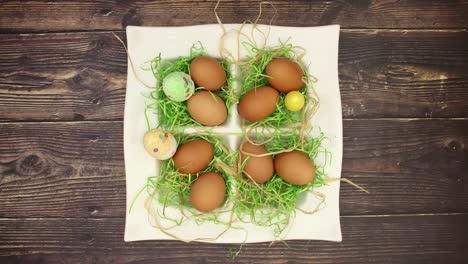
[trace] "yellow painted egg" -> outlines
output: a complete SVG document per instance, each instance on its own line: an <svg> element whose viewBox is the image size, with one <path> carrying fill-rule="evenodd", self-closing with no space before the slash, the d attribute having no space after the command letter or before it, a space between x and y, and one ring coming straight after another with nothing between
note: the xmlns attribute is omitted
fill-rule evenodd
<svg viewBox="0 0 468 264"><path fill-rule="evenodd" d="M304 105L305 100L304 95L297 91L292 91L287 94L285 98L285 105L288 110L293 111L298 111L302 109Z"/></svg>
<svg viewBox="0 0 468 264"><path fill-rule="evenodd" d="M177 142L174 137L170 133L157 129L152 129L145 133L143 140L144 147L149 154L156 159L161 160L165 160L171 158L175 153L177 149Z"/></svg>

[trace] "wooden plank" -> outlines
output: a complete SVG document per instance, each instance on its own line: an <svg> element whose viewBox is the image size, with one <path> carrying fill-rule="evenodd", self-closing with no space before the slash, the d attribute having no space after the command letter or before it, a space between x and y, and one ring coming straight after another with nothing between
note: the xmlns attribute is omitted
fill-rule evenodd
<svg viewBox="0 0 468 264"><path fill-rule="evenodd" d="M125 177L123 155L123 122L102 122L100 123L20 123L0 125L0 182L2 206L0 206L0 216L5 217L12 214L22 217L33 216L102 216L111 216L122 215L125 210Z"/></svg>
<svg viewBox="0 0 468 264"><path fill-rule="evenodd" d="M343 112L343 116L356 118L367 117L468 117L468 112L468 61L468 35L466 31L411 31L385 30L367 31L355 30L341 36L339 59L339 73Z"/></svg>
<svg viewBox="0 0 468 264"><path fill-rule="evenodd" d="M339 73L342 98L343 114L345 118L380 117L468 117L468 49L465 45L468 41L468 34L465 30L445 31L345 30L341 34ZM107 33L82 33L15 35L4 35L0 40L0 120L121 120L123 115L126 79L126 55L120 44L108 31Z"/></svg>
<svg viewBox="0 0 468 264"><path fill-rule="evenodd" d="M268 243L246 244L235 262L242 263L284 263L288 261L299 263L429 263L461 263L467 256L468 243L465 225L468 220L467 215L422 216L354 217L342 217L343 243L316 241L288 241L289 248L280 242L270 247ZM65 261L69 263L122 263L135 262L152 263L160 261L167 263L220 263L228 260L229 245L221 244L194 243L190 244L172 241L151 241L128 243L123 242L124 219L61 219L21 218L19 219L0 219L0 232L2 236L0 243L0 255L9 256L7 260L19 260L26 263L42 260L46 263Z"/></svg>
<svg viewBox="0 0 468 264"><path fill-rule="evenodd" d="M161 26L177 26L198 24L217 23L214 12L217 0L203 1L182 0L172 1L109 1L105 0L91 1L49 1L31 0L25 1L11 0L2 2L0 8L0 31L9 32L55 31L82 30L116 30L123 29L128 25ZM398 1L379 0L373 1L317 1L296 0L292 1L278 1L274 2L277 13L273 24L293 26L312 26L332 24L340 24L344 27L353 28L464 28L468 25L466 14L468 7L467 1L443 1L439 0L421 1L402 0ZM245 20L252 20L256 18L259 12L258 1L250 0L241 1L222 1L217 12L224 23L241 23ZM260 23L268 23L274 12L273 8L266 6L263 12L264 19Z"/></svg>
<svg viewBox="0 0 468 264"><path fill-rule="evenodd" d="M124 49L111 34L72 34L32 35L17 35L5 36L0 39L0 66L0 120L45 120L122 119L125 96L126 74L126 54Z"/></svg>
<svg viewBox="0 0 468 264"><path fill-rule="evenodd" d="M125 179L121 122L75 122L71 123L20 123L0 124L0 217L122 217L125 213ZM372 192L366 195L347 184L342 184L340 199L342 215L413 213L468 212L467 173L468 119L452 119L384 120L344 120L344 146L343 175Z"/></svg>
<svg viewBox="0 0 468 264"><path fill-rule="evenodd" d="M409 212L466 212L468 205L464 200L468 197L465 191L468 186L466 179L468 168L467 150L468 134L468 119L458 120L435 119L429 120L404 120L394 121L383 119L381 120L350 120L344 121L344 156L342 177L348 178L358 183L364 183L364 187L370 190L371 194L367 196L363 196L356 193L354 188L346 184L342 184L344 195L340 195L340 201L342 210L350 214L371 213L375 212L385 213L389 207L394 212L404 213ZM403 208L413 208L408 210Z"/></svg>

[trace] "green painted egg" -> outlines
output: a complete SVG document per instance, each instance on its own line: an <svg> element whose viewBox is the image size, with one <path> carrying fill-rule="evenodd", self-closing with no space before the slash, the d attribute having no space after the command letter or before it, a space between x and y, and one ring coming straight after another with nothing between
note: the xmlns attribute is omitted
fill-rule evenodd
<svg viewBox="0 0 468 264"><path fill-rule="evenodd" d="M194 92L195 87L193 81L189 75L183 72L172 72L165 77L163 81L163 90L165 95L170 99L174 101L181 102L186 100L192 96Z"/></svg>

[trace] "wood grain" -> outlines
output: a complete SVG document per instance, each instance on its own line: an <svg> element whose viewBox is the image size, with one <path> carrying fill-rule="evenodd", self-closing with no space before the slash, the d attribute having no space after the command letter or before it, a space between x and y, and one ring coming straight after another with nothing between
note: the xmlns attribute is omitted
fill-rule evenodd
<svg viewBox="0 0 468 264"><path fill-rule="evenodd" d="M2 202L0 213L0 217L15 215L23 217L34 216L102 216L122 216L125 211L125 178L123 154L123 127L121 122L103 122L98 124L90 123L23 123L0 125L0 194Z"/></svg>
<svg viewBox="0 0 468 264"><path fill-rule="evenodd" d="M468 245L466 223L468 219L467 215L425 216L354 217L341 218L344 239L342 243L315 241L288 241L289 248L280 242L268 248L268 243L251 244L245 246L235 262L242 263L284 263L284 256L288 256L288 260L295 263L401 263L462 263L461 260L467 257ZM0 232L2 236L0 243L0 255L13 257L6 258L7 261L20 261L26 263L35 263L40 260L46 263L161 263L218 263L228 261L229 245L220 244L187 243L171 241L151 241L127 243L123 242L124 219L29 219L1 219ZM58 257L48 254L61 254Z"/></svg>
<svg viewBox="0 0 468 264"><path fill-rule="evenodd" d="M125 217L125 179L121 122L85 122L55 123L20 123L0 124L0 210L0 217ZM340 202L342 215L414 213L468 212L467 174L468 168L468 119L390 120L344 120L344 155L342 176L350 179L372 192L367 195L345 183L341 184Z"/></svg>
<svg viewBox="0 0 468 264"><path fill-rule="evenodd" d="M230 245L222 245L168 241L123 242L125 207L125 181L122 134L127 62L125 51L109 31L118 31L119 36L125 39L124 28L129 25L170 26L216 23L213 11L216 1L146 1L86 0L82 1L0 0L0 263L227 263ZM341 186L340 205L344 242L290 241L288 247L279 243L269 247L267 243L247 245L233 263L462 263L468 258L468 131L468 15L468 1L354 0L318 1L273 1L278 12L273 24L289 26L309 26L341 24L339 73L344 122L344 154L342 175L372 192L367 196L344 182ZM239 23L258 16L258 0L222 1L218 12L224 23ZM266 5L261 23L268 23L275 11Z"/></svg>
<svg viewBox="0 0 468 264"><path fill-rule="evenodd" d="M45 120L122 119L125 94L126 74L126 65L127 61L125 51L112 34L86 34L73 33L69 34L37 35L13 35L0 38L0 105L0 119L17 120Z"/></svg>
<svg viewBox="0 0 468 264"><path fill-rule="evenodd" d="M161 26L175 26L199 24L216 23L216 19L213 12L217 1L213 0L207 1L180 0L174 1L115 1L110 0L86 1L49 1L31 0L27 1L12 0L0 2L0 31L11 32L98 30L116 30L123 29L128 25ZM293 26L313 26L331 24L340 24L344 27L349 28L464 28L468 25L467 15L468 5L467 1L444 1L440 0L420 1L402 0L398 1L390 0L365 0L317 1L295 0L293 1L273 1L277 14L273 24ZM225 23L241 23L245 20L254 19L258 14L258 0L222 1L217 13ZM268 23L274 12L273 8L266 6L264 10L262 23Z"/></svg>
<svg viewBox="0 0 468 264"><path fill-rule="evenodd" d="M468 34L466 30L460 31L414 31L384 30L366 31L356 30L340 36L339 73L343 112L343 116L356 118L369 117L468 117L468 88Z"/></svg>
<svg viewBox="0 0 468 264"><path fill-rule="evenodd" d="M468 33L464 30L440 31L343 30L340 39L340 51L339 74L344 118L399 117L468 117L468 49L465 45L468 41ZM126 79L126 55L120 44L110 33L81 33L14 35L3 35L0 41L0 121L11 120L122 120L123 115Z"/></svg>

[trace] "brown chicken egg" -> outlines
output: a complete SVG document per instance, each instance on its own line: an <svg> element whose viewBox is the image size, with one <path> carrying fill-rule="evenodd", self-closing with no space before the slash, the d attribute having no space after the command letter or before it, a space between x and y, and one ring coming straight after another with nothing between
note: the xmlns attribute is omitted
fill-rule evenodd
<svg viewBox="0 0 468 264"><path fill-rule="evenodd" d="M206 168L213 159L214 155L214 146L209 142L205 140L201 139L197 139L185 143L179 146L176 152L172 158L174 163L174 167L182 174L194 174L199 172Z"/></svg>
<svg viewBox="0 0 468 264"><path fill-rule="evenodd" d="M225 104L222 98L215 94L208 91L197 91L193 96L188 99L187 103L188 111L191 117L195 120L203 125L208 126L216 126L222 124L226 120L227 116L227 109Z"/></svg>
<svg viewBox="0 0 468 264"><path fill-rule="evenodd" d="M251 177L255 182L260 183L264 183L269 180L273 176L274 170L274 165L273 160L271 156L256 157L243 153L244 152L251 154L259 155L268 153L264 147L260 145L254 145L248 142L244 142L241 146L241 159L242 165L248 156L249 157L247 161L243 170L244 174L247 174L246 177Z"/></svg>
<svg viewBox="0 0 468 264"><path fill-rule="evenodd" d="M276 110L276 105L278 101L279 97L279 93L274 89L268 86L261 86L251 90L243 95L240 99L239 106L238 105L239 114L244 118L252 122L256 122L269 116Z"/></svg>
<svg viewBox="0 0 468 264"><path fill-rule="evenodd" d="M305 153L298 151L294 150L294 151L282 153L277 155L274 162L274 166L277 174L285 181L291 184L296 185L303 185L312 182L315 176L315 167L314 163Z"/></svg>
<svg viewBox="0 0 468 264"><path fill-rule="evenodd" d="M302 87L303 83L303 72L301 68L297 63L285 58L277 58L269 62L265 69L265 73L269 76L267 79L271 86L281 92L288 92L298 90Z"/></svg>
<svg viewBox="0 0 468 264"><path fill-rule="evenodd" d="M213 210L221 205L225 198L226 191L226 187L224 178L218 173L214 172L207 172L200 175L194 182L191 187L190 197L192 206L199 211L204 212L208 212Z"/></svg>
<svg viewBox="0 0 468 264"><path fill-rule="evenodd" d="M207 90L214 91L218 90L225 84L226 80L226 73L224 69L220 63L215 59L211 57L205 56L199 56L193 60L190 64L190 74L192 79L198 87L203 87Z"/></svg>

